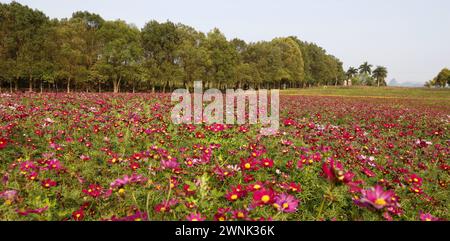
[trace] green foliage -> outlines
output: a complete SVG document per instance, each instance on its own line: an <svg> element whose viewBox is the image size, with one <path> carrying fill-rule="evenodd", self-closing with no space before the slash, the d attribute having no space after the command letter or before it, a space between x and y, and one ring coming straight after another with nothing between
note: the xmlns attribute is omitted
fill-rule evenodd
<svg viewBox="0 0 450 241"><path fill-rule="evenodd" d="M203 80L207 86L221 89L234 87L249 88L286 88L327 85L342 85L346 77L340 61L315 44L303 42L296 37L276 38L271 41L248 43L239 39L228 40L218 28L204 34L189 26L168 22L149 21L141 30L123 21L106 21L99 15L84 11L75 12L70 19L51 20L40 11L31 9L16 2L0 5L0 31L2 38L0 46L0 87L9 82L11 92L27 85L32 92L35 84L39 83L41 91L45 88L58 91L58 86L65 86L69 93L71 89L93 91L112 90L118 93L122 88L126 91L135 90L169 91L178 87L190 87L195 80Z"/></svg>

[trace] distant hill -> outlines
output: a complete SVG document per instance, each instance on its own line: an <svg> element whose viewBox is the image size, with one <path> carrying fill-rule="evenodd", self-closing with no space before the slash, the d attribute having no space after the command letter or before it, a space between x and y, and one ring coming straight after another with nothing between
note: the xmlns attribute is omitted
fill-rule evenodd
<svg viewBox="0 0 450 241"><path fill-rule="evenodd" d="M423 83L413 82L400 82L398 81L394 78L389 81L388 86L392 86L405 87L423 87L424 84Z"/></svg>

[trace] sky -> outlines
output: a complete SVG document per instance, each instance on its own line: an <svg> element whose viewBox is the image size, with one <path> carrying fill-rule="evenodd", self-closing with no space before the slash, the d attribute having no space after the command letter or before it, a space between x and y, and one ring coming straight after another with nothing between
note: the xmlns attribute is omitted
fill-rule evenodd
<svg viewBox="0 0 450 241"><path fill-rule="evenodd" d="M249 42L264 40L270 40L275 37L290 36L294 35L305 41L316 43L343 61L346 69L350 66L357 67L366 60L375 66L380 65L387 67L389 72L387 80L395 79L399 85L421 85L435 76L443 67L450 67L450 1L445 0L244 0L113 0L17 0L21 3L40 10L52 18L70 17L73 11L84 10L97 13L107 20L121 19L141 27L151 20L178 22L189 25L205 33L217 26L229 39L239 38ZM7 3L12 1L0 0L0 2Z"/></svg>

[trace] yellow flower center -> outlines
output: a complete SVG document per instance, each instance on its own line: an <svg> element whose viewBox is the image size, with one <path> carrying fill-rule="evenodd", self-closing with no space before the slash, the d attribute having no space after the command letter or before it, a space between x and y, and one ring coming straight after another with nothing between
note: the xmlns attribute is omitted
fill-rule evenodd
<svg viewBox="0 0 450 241"><path fill-rule="evenodd" d="M239 197L235 194L234 194L230 196L232 197L230 198L233 200L235 200Z"/></svg>
<svg viewBox="0 0 450 241"><path fill-rule="evenodd" d="M386 205L386 201L384 199L380 198L379 198L375 200L375 204L382 206Z"/></svg>
<svg viewBox="0 0 450 241"><path fill-rule="evenodd" d="M190 221L198 221L198 219L196 218L194 218Z"/></svg>
<svg viewBox="0 0 450 241"><path fill-rule="evenodd" d="M262 187L258 184L255 184L254 187L254 189L260 189Z"/></svg>
<svg viewBox="0 0 450 241"><path fill-rule="evenodd" d="M239 211L237 215L239 218L243 218L245 216L244 213L240 212Z"/></svg>
<svg viewBox="0 0 450 241"><path fill-rule="evenodd" d="M248 163L247 163L243 166L247 169L248 169L252 166Z"/></svg>
<svg viewBox="0 0 450 241"><path fill-rule="evenodd" d="M262 200L265 204L266 203L270 200L270 196L268 195L263 195L261 198L261 202Z"/></svg>
<svg viewBox="0 0 450 241"><path fill-rule="evenodd" d="M282 207L283 205L283 209L284 207L285 209L289 207L289 204L287 203L283 203Z"/></svg>

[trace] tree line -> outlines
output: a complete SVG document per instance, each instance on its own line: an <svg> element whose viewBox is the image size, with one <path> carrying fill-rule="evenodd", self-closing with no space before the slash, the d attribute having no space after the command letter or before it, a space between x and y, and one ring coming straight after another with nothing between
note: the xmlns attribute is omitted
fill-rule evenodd
<svg viewBox="0 0 450 241"><path fill-rule="evenodd" d="M205 34L189 26L180 23L148 21L142 29L121 20L107 21L97 14L84 11L75 12L69 19L51 19L42 12L16 2L5 4L0 3L0 90L8 88L11 92L26 88L32 91L42 90L61 91L134 91L169 91L181 87L192 88L193 80L202 80L207 88L300 88L325 85L343 85L351 78L355 79L352 68L345 72L341 61L316 44L303 41L293 36L276 38L272 40L249 43L237 38L229 40L216 28ZM383 78L383 71L377 78L378 86ZM361 81L351 80L357 84L368 84ZM365 69L359 76L369 72Z"/></svg>
<svg viewBox="0 0 450 241"><path fill-rule="evenodd" d="M450 69L446 68L443 68L438 74L438 75L431 80L427 81L424 85L426 87L440 87L445 88L447 84L449 87L450 85Z"/></svg>

